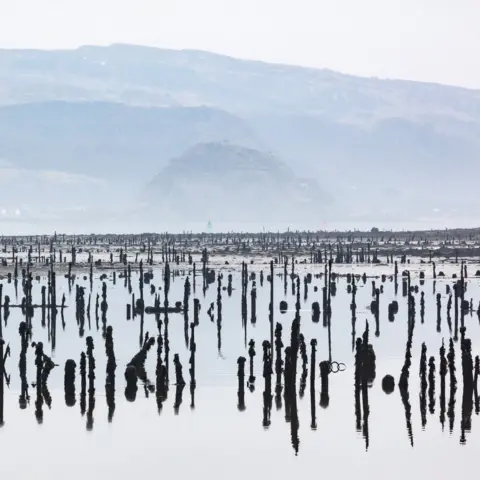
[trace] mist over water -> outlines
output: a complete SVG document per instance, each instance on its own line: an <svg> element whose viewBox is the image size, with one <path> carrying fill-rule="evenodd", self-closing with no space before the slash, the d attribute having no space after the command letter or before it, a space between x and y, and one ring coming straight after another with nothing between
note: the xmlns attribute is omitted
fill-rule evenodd
<svg viewBox="0 0 480 480"><path fill-rule="evenodd" d="M272 229L340 229L367 228L410 229L466 226L480 205L476 196L480 148L480 98L477 91L434 84L356 77L329 71L241 60L203 52L166 50L125 45L58 51L0 50L2 85L0 96L0 204L1 221L11 233L10 217L22 232L41 230L95 231L192 230L212 222L216 231L227 229L251 230Z"/></svg>
<svg viewBox="0 0 480 480"><path fill-rule="evenodd" d="M3 222L2 235L39 235L44 234L53 235L53 232L71 234L86 234L95 233L99 234L112 233L121 234L130 233L155 232L159 233L166 232L171 233L194 232L214 233L243 232L260 233L265 231L270 232L303 231L356 231L368 232L374 227L386 231L409 231L438 230L462 228L466 229L476 227L478 219L439 220L433 219L399 222L375 221L341 221L293 223L283 222L246 223L240 222L218 222L208 219L202 222L167 222L154 218L150 221L139 221L108 217L104 219L75 221L62 220L58 221L30 221L14 220Z"/></svg>

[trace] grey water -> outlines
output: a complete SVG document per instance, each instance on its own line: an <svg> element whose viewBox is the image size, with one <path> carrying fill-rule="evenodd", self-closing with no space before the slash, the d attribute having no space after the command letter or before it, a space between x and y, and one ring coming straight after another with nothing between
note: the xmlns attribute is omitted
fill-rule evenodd
<svg viewBox="0 0 480 480"><path fill-rule="evenodd" d="M57 314L56 349L52 350L47 327L42 326L41 312L37 309L32 320L34 342L43 341L45 351L58 365L49 376L48 385L52 399L51 408L43 404L43 422L37 422L35 415L35 381L34 348L28 347L27 361L30 401L26 409L19 408L20 382L18 363L20 351L19 324L24 318L20 309L12 308L8 319L3 318L3 336L12 353L5 363L11 380L4 397L4 425L0 431L1 472L9 479L39 478L58 479L102 478L123 479L141 475L181 478L199 477L240 479L273 476L280 479L316 475L338 478L404 478L409 475L443 479L471 471L476 465L474 452L480 445L479 413L473 412L471 430L465 433L466 441L460 442L462 415L461 350L456 343L457 390L452 433L447 418L443 430L440 420L439 349L444 338L447 347L451 335L446 318L446 285L453 283L451 278L433 280L428 277L422 286L417 272L412 274L412 284L425 292L425 321L420 320L420 293L415 294L416 314L409 387L413 439L407 433L405 410L397 386L390 396L381 391L381 378L390 373L398 381L404 360L407 337L407 301L400 282L397 296L391 279L381 282L380 273L392 274L391 265L370 269L377 286L383 285L384 291L380 298L380 336L375 336L375 320L369 308L372 298L371 278L358 282L356 331L352 333L350 301L345 277L337 277L337 294L332 297L331 360L345 363L345 371L330 375L329 408L320 408L320 383L318 362L329 359L328 333L322 322L312 323L311 302L322 302L323 279L314 275L324 271L308 264L295 266L301 280L301 331L304 335L310 362L310 339L317 338L316 428L312 428L309 381L303 399L298 396L299 448L297 456L292 445L291 425L286 422L284 408L277 409L274 400L269 428L263 426L262 340L270 340L268 264L255 265L257 293L257 321L251 324L250 280L248 284L246 332L241 317L241 275L238 268L226 266L216 270L224 274L222 285L227 286L227 274L233 273L233 295L222 289L222 321L220 330L215 306L213 322L206 313L209 305L217 299L217 282L202 293L202 277L197 274L195 291L190 298L190 321L193 321L193 298L200 298L202 307L196 332L196 387L193 402L190 394L188 368L189 353L185 335L183 314L169 314L170 382L168 397L159 413L154 395L140 385L134 403L125 399L124 367L139 350L145 333L157 337L155 314L126 320L126 305L132 299L121 277L113 285L111 272L107 272L108 325L112 326L117 368L114 416L109 423L105 389L106 356L101 320L97 326L94 312L96 295L101 293L102 284L96 272L91 293L91 320L85 320L85 335L81 338L75 314L75 284L70 290L66 279L57 275L57 300L66 294L65 329ZM354 399L354 354L351 340L362 335L367 319L370 326L370 340L376 352L376 378L369 391L369 444L356 426ZM95 341L95 402L92 428L88 430L86 417L81 415L79 397L80 389L79 360L89 334ZM296 300L289 277L284 291L283 267L276 267L274 279L274 321L283 324L283 345L288 345ZM427 410L426 425L421 427L419 363L422 341L427 344L427 357L434 356L437 369L434 414ZM245 411L238 410L237 358L248 355L248 340L256 341L255 372L255 391L245 390ZM474 298L474 312L464 318L474 358L480 344L480 326L476 311L480 294L480 279L469 277L466 298ZM76 360L76 405L66 407L63 389L65 360ZM179 353L186 382L181 405L175 408L175 382L173 355ZM180 267L180 276L172 276L169 298L170 304L183 300L184 282L191 269ZM3 295L9 295L13 303L20 303L23 293L20 279L16 295L14 284L3 280ZM163 268L154 267L152 282L163 303ZM156 344L149 353L146 364L148 378L155 384ZM437 331L436 300L434 291L442 294L442 331ZM396 297L400 309L393 322L387 319L387 305ZM40 288L47 283L44 275L33 284L33 303L40 303ZM85 287L87 304L91 282L80 273L75 282ZM303 276L310 271L314 276L304 300ZM362 267L335 267L333 271L363 273ZM138 272L132 272L132 289L138 299ZM153 305L154 297L145 284L145 305ZM278 303L285 298L290 309L282 315ZM264 269L265 281L260 287L259 270ZM447 374L447 404L449 385Z"/></svg>

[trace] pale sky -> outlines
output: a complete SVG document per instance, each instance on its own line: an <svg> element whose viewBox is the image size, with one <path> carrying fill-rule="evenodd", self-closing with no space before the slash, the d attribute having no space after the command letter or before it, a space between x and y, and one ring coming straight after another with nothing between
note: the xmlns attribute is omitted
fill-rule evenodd
<svg viewBox="0 0 480 480"><path fill-rule="evenodd" d="M480 88L480 0L0 0L0 48L72 48L86 44L134 43L169 48L186 48L206 50L244 58L328 68L358 75L429 81Z"/></svg>

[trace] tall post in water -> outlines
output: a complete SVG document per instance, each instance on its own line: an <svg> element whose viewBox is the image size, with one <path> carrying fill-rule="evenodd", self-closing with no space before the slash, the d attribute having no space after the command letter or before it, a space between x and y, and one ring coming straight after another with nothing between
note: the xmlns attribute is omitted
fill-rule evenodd
<svg viewBox="0 0 480 480"><path fill-rule="evenodd" d="M195 293L196 289L196 264L194 261L193 266L193 272L192 276L193 284L193 293Z"/></svg>
<svg viewBox="0 0 480 480"><path fill-rule="evenodd" d="M64 385L65 402L68 407L74 406L76 402L75 393L75 378L76 362L72 359L68 359L65 364Z"/></svg>
<svg viewBox="0 0 480 480"><path fill-rule="evenodd" d="M460 295L458 282L457 282L453 285L454 295L454 310L455 308L454 317L454 340L458 342L458 300Z"/></svg>
<svg viewBox="0 0 480 480"><path fill-rule="evenodd" d="M10 354L10 348L11 347L7 346L4 352L4 347L5 341L0 337L0 427L4 426L4 382L6 377L5 364L6 359Z"/></svg>
<svg viewBox="0 0 480 480"><path fill-rule="evenodd" d="M105 345L107 358L106 373L106 381L105 388L108 410L108 422L112 421L115 408L115 372L117 365L114 351L113 334L113 330L110 325L106 328Z"/></svg>
<svg viewBox="0 0 480 480"><path fill-rule="evenodd" d="M277 409L281 408L282 379L283 367L282 350L284 346L282 340L282 325L277 321L275 331L275 348L276 352L275 369L276 376L275 399Z"/></svg>
<svg viewBox="0 0 480 480"><path fill-rule="evenodd" d="M308 360L307 349L305 340L304 336L301 332L299 335L299 349L302 360L302 374L300 378L300 383L299 394L300 398L303 398L306 387L306 383L308 374Z"/></svg>
<svg viewBox="0 0 480 480"><path fill-rule="evenodd" d="M395 261L394 274L395 291L395 295L397 295L398 291L398 263L399 262Z"/></svg>
<svg viewBox="0 0 480 480"><path fill-rule="evenodd" d="M194 301L194 322L195 326L198 326L199 324L199 312L201 307L200 302L198 298L195 298Z"/></svg>
<svg viewBox="0 0 480 480"><path fill-rule="evenodd" d="M88 400L87 421L86 425L88 431L93 429L93 412L95 405L95 388L94 384L95 380L95 360L93 354L94 346L93 339L90 335L86 339L87 350L88 364Z"/></svg>
<svg viewBox="0 0 480 480"><path fill-rule="evenodd" d="M189 278L187 275L184 285L184 297L183 302L184 324L184 330L185 344L188 349L188 339L189 317L189 300L191 291L191 287Z"/></svg>
<svg viewBox="0 0 480 480"><path fill-rule="evenodd" d="M245 388L244 390L245 382L244 380L245 376L245 366L246 358L242 356L237 359L238 371L237 375L238 379L238 411L244 411L246 407L245 406Z"/></svg>
<svg viewBox="0 0 480 480"><path fill-rule="evenodd" d="M270 262L270 296L269 311L270 333L270 344L273 345L274 331L274 264L272 259ZM273 353L272 355L272 363L273 361Z"/></svg>
<svg viewBox="0 0 480 480"><path fill-rule="evenodd" d="M249 343L249 348L248 352L249 358L250 371L249 378L247 384L247 385L252 392L254 391L255 387L255 381L256 379L254 375L254 358L256 354L255 349L255 342L252 338Z"/></svg>
<svg viewBox="0 0 480 480"><path fill-rule="evenodd" d="M375 336L379 337L380 335L380 324L379 320L380 316L380 291L377 287L375 290L375 299L376 297L375 304L375 319L376 327Z"/></svg>
<svg viewBox="0 0 480 480"><path fill-rule="evenodd" d="M424 429L427 422L426 411L427 399L426 401L427 383L427 347L424 341L422 344L421 356L420 361L420 386L421 384L420 393L420 407L422 427Z"/></svg>
<svg viewBox="0 0 480 480"><path fill-rule="evenodd" d="M429 410L430 414L435 414L435 370L436 372L435 363L435 359L432 355L429 360L429 377L428 375L429 381Z"/></svg>
<svg viewBox="0 0 480 480"><path fill-rule="evenodd" d="M207 256L207 250L205 247L202 252L202 265L203 285L203 289L204 297L206 292L207 284L207 267L206 269L208 259Z"/></svg>
<svg viewBox="0 0 480 480"><path fill-rule="evenodd" d="M256 283L254 280L252 284L251 295L251 324L255 324L257 319L256 314L256 302L257 294Z"/></svg>
<svg viewBox="0 0 480 480"><path fill-rule="evenodd" d="M140 260L139 269L139 282L140 300L139 307L144 308L144 281L143 264L143 260Z"/></svg>
<svg viewBox="0 0 480 480"><path fill-rule="evenodd" d="M195 330L195 324L193 321L190 325L191 330L190 341L190 360L189 358L190 367L189 371L190 375L191 406L192 410L195 406L195 399L194 395L196 386L196 380L195 359L196 353Z"/></svg>
<svg viewBox="0 0 480 480"><path fill-rule="evenodd" d="M19 397L19 404L21 409L25 409L29 400L28 388L29 388L27 377L27 350L29 345L28 336L27 325L25 321L22 321L19 326L19 334L21 338L21 349L19 363L19 368L21 384L21 393Z"/></svg>
<svg viewBox="0 0 480 480"><path fill-rule="evenodd" d="M446 377L448 369L447 358L446 360L445 351L444 341L442 338L442 344L440 350L440 366L439 370L440 376L440 415L439 417L442 428L442 432L444 429L445 420L446 402L445 385L446 381Z"/></svg>
<svg viewBox="0 0 480 480"><path fill-rule="evenodd" d="M356 297L357 289L356 284L355 275L352 275L352 298L350 306L351 312L352 334L352 353L355 349L356 327Z"/></svg>
<svg viewBox="0 0 480 480"><path fill-rule="evenodd" d="M168 327L169 326L168 311L169 303L168 298L170 286L170 268L167 260L165 267L164 280L164 289L165 295L164 299L165 317L164 321L165 325L165 338L164 342L165 348L165 358L166 378L166 382L168 386L169 380L169 356L170 348L169 344Z"/></svg>
<svg viewBox="0 0 480 480"><path fill-rule="evenodd" d="M450 375L450 393L448 405L447 415L449 419L449 428L451 434L453 431L455 419L455 405L456 401L455 398L457 387L456 371L455 362L455 350L453 340L454 339L450 338L449 343L449 351L447 355L448 367Z"/></svg>
<svg viewBox="0 0 480 480"><path fill-rule="evenodd" d="M328 335L329 357L329 362L332 363L331 342L331 318L332 314L331 303L331 293L332 271L332 265L333 261L330 258L328 265L328 286L327 305L327 309Z"/></svg>
<svg viewBox="0 0 480 480"><path fill-rule="evenodd" d="M316 354L316 350L317 340L313 338L310 343L311 347L311 357L310 366L311 364L310 373L310 393L311 415L311 429L315 431L317 427L316 418L316 404L315 381Z"/></svg>
<svg viewBox="0 0 480 480"><path fill-rule="evenodd" d="M221 293L222 289L222 282L221 284L222 274L219 272L217 280L218 284L217 289L217 345L219 354L221 353L222 339L221 335L222 325L222 297Z"/></svg>
<svg viewBox="0 0 480 480"><path fill-rule="evenodd" d="M270 417L271 419L272 396L271 391L271 377L273 372L272 367L272 352L271 345L269 341L265 340L262 344L263 348L263 376L265 380L265 388L263 394L263 427L268 428L271 422Z"/></svg>
<svg viewBox="0 0 480 480"><path fill-rule="evenodd" d="M466 327L461 327L462 340L461 344L462 354L462 369L463 385L462 408L461 433L460 444L466 444L466 431L471 431L471 417L473 409L474 381L473 373L474 367L471 349L471 340L465 337Z"/></svg>

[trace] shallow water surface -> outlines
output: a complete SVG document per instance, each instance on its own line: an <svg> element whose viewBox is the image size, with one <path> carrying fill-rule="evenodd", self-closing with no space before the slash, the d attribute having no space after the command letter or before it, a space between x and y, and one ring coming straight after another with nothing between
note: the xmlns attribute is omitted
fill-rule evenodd
<svg viewBox="0 0 480 480"><path fill-rule="evenodd" d="M26 352L30 402L26 409L19 408L21 385L19 373L20 336L17 329L24 318L20 308L11 308L9 318L3 318L3 337L10 346L12 355L5 362L11 381L4 394L4 424L0 436L4 478L129 478L135 475L163 475L172 478L241 478L271 475L281 479L302 475L330 475L334 478L403 478L407 475L445 478L474 469L475 451L480 445L480 426L474 404L470 428L463 415L460 339L456 344L457 389L453 408L454 418L446 414L442 428L440 405L439 349L444 338L447 349L451 334L448 327L446 284L453 285L452 279L426 279L422 286L417 273L412 273L412 285L419 285L419 293L415 294L416 310L409 388L411 412L411 435L407 429L406 410L397 386L390 396L382 391L382 378L389 373L398 381L405 358L407 335L407 297L402 296L401 276L397 296L393 281L374 278L377 286L383 285L385 291L380 297L380 335L375 337L375 321L370 309L373 278L358 282L356 332L352 332L351 310L346 277L336 277L337 293L332 298L331 359L345 364L345 371L329 375L329 408L320 407L319 362L330 358L327 328L321 322L312 323L311 304L316 300L322 305L323 278L315 277L324 270L307 264L296 267L301 279L301 332L305 337L310 371L310 339L317 339L314 421L309 379L302 397L297 384L298 432L286 419L283 394L275 399L275 372L272 378L272 409L268 427L264 425L264 381L262 373L262 341L272 339L269 318L270 284L267 279L268 265L256 266L257 320L251 323L251 279L248 284L246 325L241 320L241 272L231 266L216 269L223 273L222 286L226 286L228 273L233 273L233 295L222 289L222 320L219 324L215 304L212 322L207 313L209 305L217 300L217 283L212 283L203 295L201 274L197 271L195 292L190 297L189 322L193 320L193 298L199 298L202 304L196 336L196 386L193 399L189 381L189 351L183 313L169 314L170 378L168 397L159 410L155 393L139 385L134 402L125 400L125 366L138 351L146 333L157 338L158 332L155 314L126 320L126 305L132 298L120 277L114 286L111 272L107 272L108 324L112 326L117 367L114 415L110 422L105 389L106 354L101 322L95 319L95 297L103 288L97 272L91 291L89 279L78 276L75 282L85 287L86 301L92 292L90 324L85 320L85 335L80 337L75 311L75 284L70 290L67 279L57 275L57 300L66 294L65 329L58 313L55 351L51 346L48 315L43 328L41 309L36 310L32 322L32 341L44 343L44 351L58 364L47 379L52 406L43 403L43 422L36 421L35 356L31 345ZM354 399L354 354L351 342L363 334L368 319L371 341L376 353L376 379L368 390L369 408L368 429L362 417L358 430ZM274 321L283 324L283 345L289 344L296 299L289 276L285 292L282 266L274 270ZM89 334L94 338L95 376L94 408L86 401L94 422L88 427L88 414L81 415L79 360ZM419 365L422 341L427 344L427 358L434 355L436 366L434 405L427 400L426 417L421 421ZM248 380L248 340L255 339L255 390L245 389L245 410L238 409L237 358L246 357L245 373ZM472 340L474 358L478 351L480 329L476 309L480 298L479 279L469 277L466 298L474 298L474 311L465 315L466 336ZM63 389L65 360L76 360L76 405L67 408ZM193 272L181 269L170 281L170 304L183 299L185 277ZM173 354L179 353L186 385L182 391L175 385ZM4 281L3 295L9 295L12 304L20 303L23 294L21 280L16 295L14 284ZM154 387L157 344L147 353L146 372ZM152 281L163 303L163 268L154 268ZM46 276L33 281L33 303L40 303L40 287L46 284ZM400 309L393 322L388 321L387 306L396 297ZM442 294L442 319L437 332L436 292ZM333 266L334 271L341 274L349 272L363 273L363 267ZM368 275L393 274L393 267L385 265L369 271ZM310 271L314 276L305 301L303 276ZM425 291L425 323L420 320L420 291ZM139 275L132 271L132 289L138 299ZM149 284L145 286L145 305L154 304ZM288 301L288 312L280 313L279 301ZM258 271L263 268L265 276L262 288ZM447 373L447 404L449 408L449 382ZM298 378L302 362L298 359Z"/></svg>

